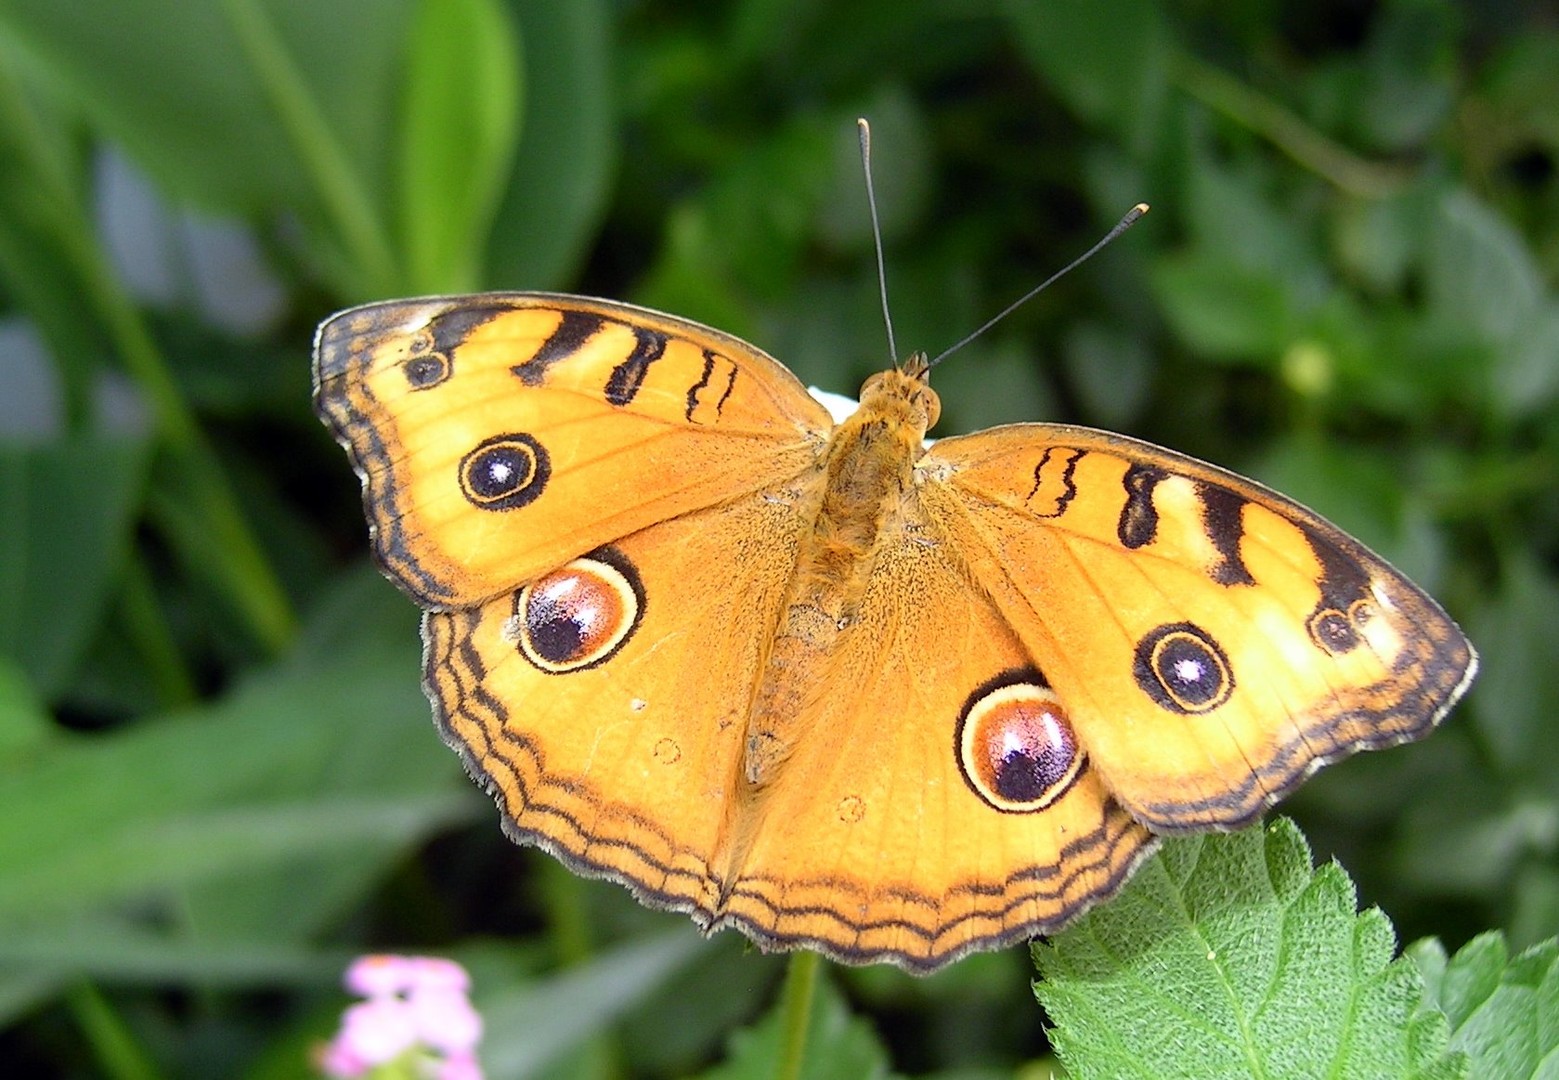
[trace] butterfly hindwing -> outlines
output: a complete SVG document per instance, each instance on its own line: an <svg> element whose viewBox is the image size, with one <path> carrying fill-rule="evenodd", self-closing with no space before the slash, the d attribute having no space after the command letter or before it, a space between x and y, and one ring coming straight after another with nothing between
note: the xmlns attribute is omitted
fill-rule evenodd
<svg viewBox="0 0 1559 1080"><path fill-rule="evenodd" d="M1079 737L1014 631L967 573L958 550L936 541L911 503L884 539L852 633L843 638L798 723L798 747L756 803L753 826L726 909L727 918L767 945L809 945L849 962L890 960L913 971L930 971L974 949L989 949L1053 930L1117 889L1151 848L1151 836L1123 810L1080 752Z"/></svg>
<svg viewBox="0 0 1559 1080"><path fill-rule="evenodd" d="M540 845L582 872L627 883L645 902L714 916L722 873L718 860L733 802L748 706L767 638L772 634L801 521L783 500L750 498L718 510L690 514L619 539L474 609L425 615L425 680L443 736L462 756L469 771L496 799L512 837Z"/></svg>

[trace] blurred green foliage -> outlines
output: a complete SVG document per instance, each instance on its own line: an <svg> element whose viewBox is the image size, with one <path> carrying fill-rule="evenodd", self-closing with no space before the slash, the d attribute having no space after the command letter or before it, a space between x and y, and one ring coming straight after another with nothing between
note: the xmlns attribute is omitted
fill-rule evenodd
<svg viewBox="0 0 1559 1080"><path fill-rule="evenodd" d="M1482 650L1484 674L1443 731L1424 743L1332 767L1287 805L1318 852L1336 857L1406 939L1436 933L1453 949L1494 926L1519 950L1559 931L1559 303L1559 34L1540 4L1195 2L687 0L5 0L0 5L0 874L0 1069L17 1076L295 1077L344 1002L334 982L347 955L370 948L443 950L471 966L490 1022L490 1076L611 1076L760 1075L774 1020L732 1037L772 1001L782 965L690 927L510 846L427 722L412 607L367 567L356 480L309 410L308 339L330 310L370 298L482 288L558 288L646 303L746 336L822 387L847 392L887 361L852 120L871 117L895 323L904 347L940 350L1079 251L1137 200L1155 208L1129 235L937 370L946 433L1017 419L1056 419L1120 429L1255 475L1356 533L1442 599ZM973 1078L1047 1068L1026 955L977 955L926 981L885 969L832 972L811 1005L820 1043L857 1070ZM1484 945L1454 959L1422 946L1438 1000L1477 975L1488 1001L1510 1001ZM1508 985L1552 987L1527 959ZM1456 1024L1483 1000L1458 990Z"/></svg>

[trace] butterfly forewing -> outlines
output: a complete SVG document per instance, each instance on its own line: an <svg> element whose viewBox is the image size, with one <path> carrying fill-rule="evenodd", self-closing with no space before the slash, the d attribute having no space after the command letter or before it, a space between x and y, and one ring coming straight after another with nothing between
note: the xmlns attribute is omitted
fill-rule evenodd
<svg viewBox="0 0 1559 1080"><path fill-rule="evenodd" d="M979 576L1056 688L1074 707L1088 753L1126 807L1152 828L1166 832L1244 825L1323 764L1354 752L1419 738L1437 724L1472 679L1477 658L1463 634L1431 598L1369 550L1308 510L1248 480L1159 447L1087 429L1047 425L1017 425L939 442L923 467L944 486L929 485Z"/></svg>
<svg viewBox="0 0 1559 1080"><path fill-rule="evenodd" d="M316 408L351 454L362 476L376 556L391 577L426 606L448 610L488 599L593 548L660 520L766 488L812 466L832 422L785 368L751 347L700 326L623 305L538 294L490 294L375 304L343 312L322 325L316 343Z"/></svg>

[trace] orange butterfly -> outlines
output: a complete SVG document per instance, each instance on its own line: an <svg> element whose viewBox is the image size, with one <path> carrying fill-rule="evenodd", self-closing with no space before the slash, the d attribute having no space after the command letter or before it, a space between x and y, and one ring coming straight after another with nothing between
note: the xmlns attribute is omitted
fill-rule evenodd
<svg viewBox="0 0 1559 1080"><path fill-rule="evenodd" d="M1208 464L1123 436L1067 425L1017 424L922 445L940 409L922 356L868 380L856 413L837 425L788 370L756 348L708 327L633 306L572 296L513 293L387 302L345 311L321 326L315 354L316 406L362 474L374 553L383 570L424 609L425 681L443 735L498 803L511 837L547 849L576 871L622 882L644 903L688 912L706 930L735 926L766 948L812 947L845 962L890 961L923 973L965 954L1050 931L1117 890L1163 834L1245 826L1327 761L1425 735L1474 677L1474 650L1434 601L1354 539L1279 494Z"/></svg>

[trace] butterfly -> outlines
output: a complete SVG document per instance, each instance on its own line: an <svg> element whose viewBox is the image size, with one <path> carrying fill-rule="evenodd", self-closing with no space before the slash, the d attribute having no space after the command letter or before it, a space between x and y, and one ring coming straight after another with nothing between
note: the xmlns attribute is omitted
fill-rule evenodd
<svg viewBox="0 0 1559 1080"><path fill-rule="evenodd" d="M847 963L889 961L915 972L1053 930L1118 890L1163 835L1244 827L1328 761L1424 736L1467 689L1478 663L1471 645L1435 601L1353 538L1284 496L1215 466L1124 436L1061 424L1016 424L923 444L940 408L919 354L865 382L857 412L838 424L785 367L755 347L710 327L623 303L546 293L495 293L368 304L330 317L315 340L315 406L360 473L373 553L382 570L423 609L424 681L442 735L497 804L510 837L547 850L577 872L623 883L645 904L687 912L705 931L734 926L766 949L808 947Z"/></svg>

